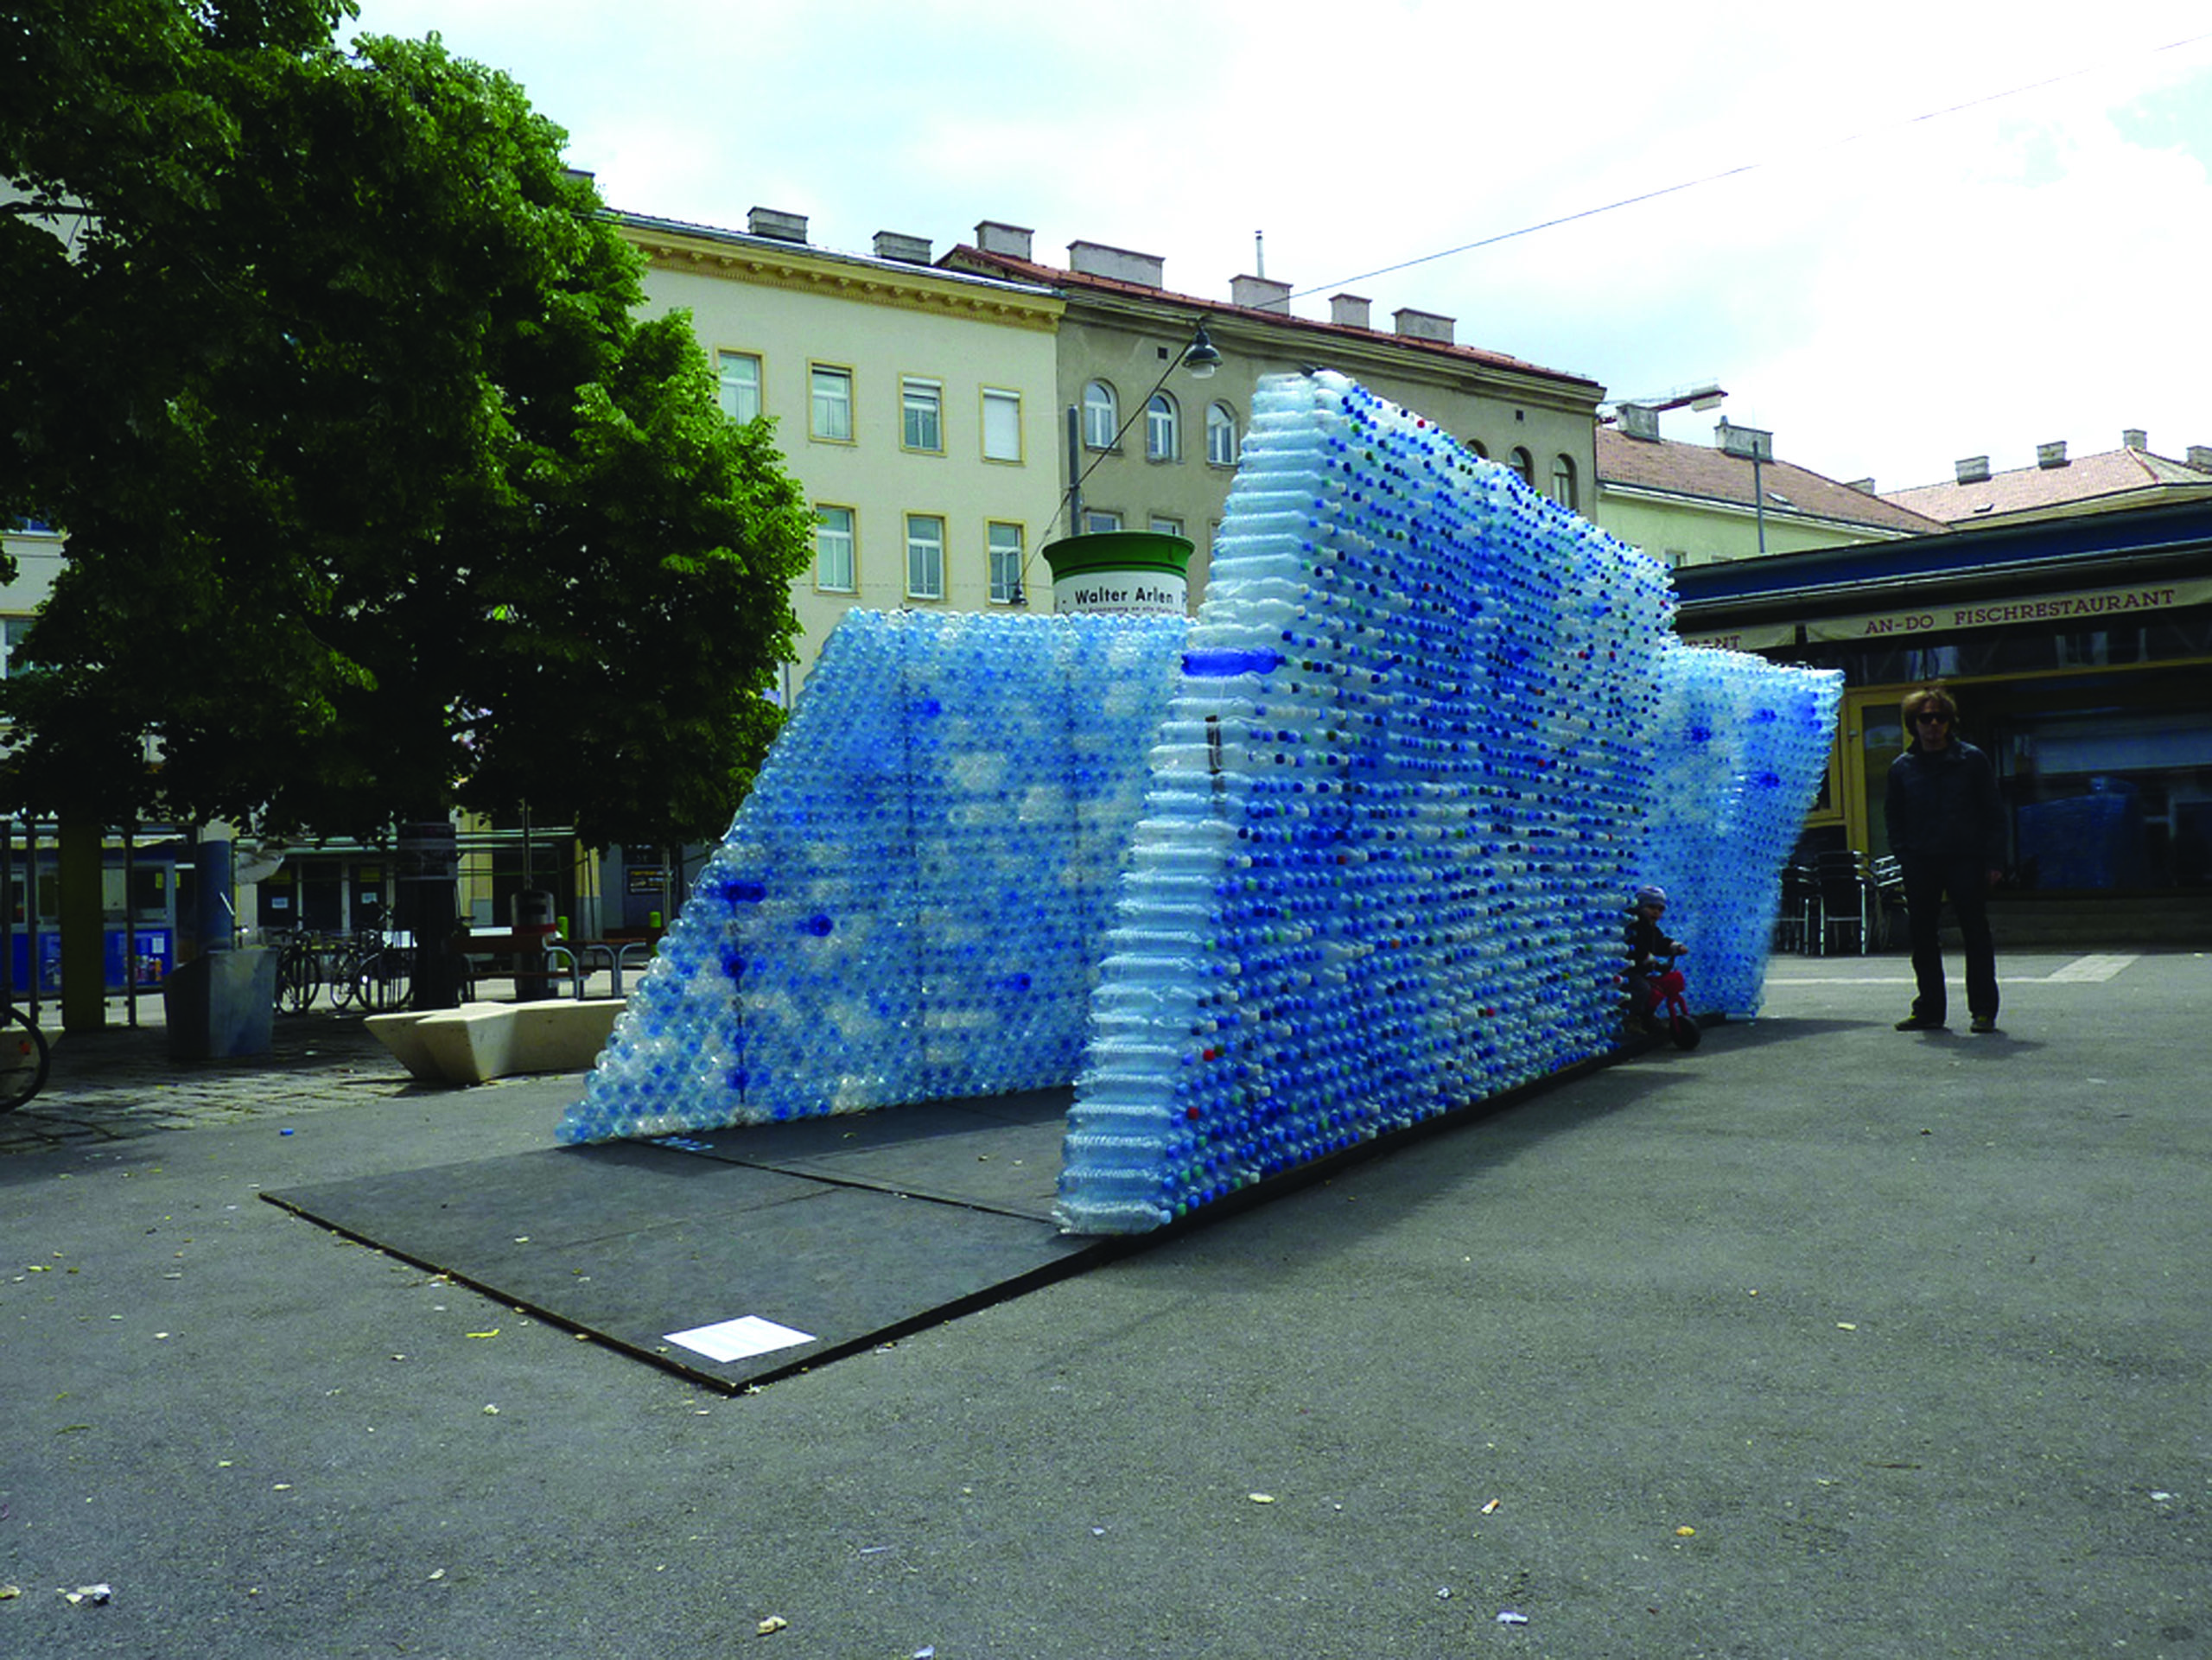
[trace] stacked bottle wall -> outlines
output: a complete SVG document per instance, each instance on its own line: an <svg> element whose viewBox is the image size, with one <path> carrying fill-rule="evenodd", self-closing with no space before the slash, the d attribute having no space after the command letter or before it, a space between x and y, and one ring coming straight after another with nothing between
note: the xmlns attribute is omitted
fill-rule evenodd
<svg viewBox="0 0 2212 1660"><path fill-rule="evenodd" d="M1188 625L1181 619L853 613L835 631L759 779L632 998L559 1136L571 1142L671 1133L1066 1084L1078 1065L1089 992L1144 785L1147 752L1168 698Z"/></svg>
<svg viewBox="0 0 2212 1660"><path fill-rule="evenodd" d="M1659 710L1651 735L1653 802L1636 866L1636 882L1656 882L1669 893L1666 930L1693 947L1684 968L1696 1008L1749 1017L1760 1008L1766 963L1780 901L1779 875L1801 832L1827 761L1842 686L1841 673L1775 665L1751 655L1676 645L1662 656Z"/></svg>
<svg viewBox="0 0 2212 1660"><path fill-rule="evenodd" d="M1075 1232L1141 1231L1282 1170L1598 1055L1616 1045L1626 897L1647 866L1660 790L1681 789L1668 831L1702 845L1703 856L1681 862L1685 908L1732 942L1749 938L1744 909L1770 902L1786 842L1768 864L1736 773L1683 782L1689 760L1752 749L1693 736L1724 719L1714 659L1682 664L1664 569L1467 452L1429 423L1325 372L1263 386L1162 741L1091 1014L1091 1040L1065 1142L1058 1216ZM1808 805L1820 770L1793 747L1760 745L1764 805ZM1760 679L1758 664L1726 680L1731 696Z"/></svg>

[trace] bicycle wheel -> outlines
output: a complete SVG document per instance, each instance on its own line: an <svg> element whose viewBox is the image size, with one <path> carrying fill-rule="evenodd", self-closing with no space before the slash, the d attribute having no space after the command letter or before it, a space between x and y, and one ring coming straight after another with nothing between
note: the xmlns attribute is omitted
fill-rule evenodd
<svg viewBox="0 0 2212 1660"><path fill-rule="evenodd" d="M359 982L361 998L365 1008L372 1013L395 1012L406 1005L411 988L411 976L408 952L388 946L368 956Z"/></svg>
<svg viewBox="0 0 2212 1660"><path fill-rule="evenodd" d="M318 966L313 948L300 941L288 941L279 957L277 972L277 1006L280 1012L297 1014L304 1011L312 1004L319 989Z"/></svg>
<svg viewBox="0 0 2212 1660"><path fill-rule="evenodd" d="M326 973L334 1008L342 1009L349 1008L359 994L364 969L364 955L356 947L339 946L329 954Z"/></svg>
<svg viewBox="0 0 2212 1660"><path fill-rule="evenodd" d="M5 1022L0 1022L0 1114L13 1110L33 1098L46 1083L51 1061L48 1040L25 1009L10 1006L5 1011Z"/></svg>

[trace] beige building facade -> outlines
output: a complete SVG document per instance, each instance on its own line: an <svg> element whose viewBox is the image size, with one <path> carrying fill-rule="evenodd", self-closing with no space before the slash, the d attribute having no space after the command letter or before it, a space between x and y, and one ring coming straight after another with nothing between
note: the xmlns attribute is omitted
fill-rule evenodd
<svg viewBox="0 0 2212 1660"><path fill-rule="evenodd" d="M1065 267L1037 262L1030 230L991 220L939 262L942 267L1057 290L1066 302L1058 335L1055 433L1062 491L1051 531L1155 529L1186 536L1195 545L1188 591L1194 608L1204 595L1208 558L1260 379L1319 366L1342 372L1379 395L1427 417L1480 455L1516 468L1532 485L1586 515L1591 512L1598 382L1455 342L1452 318L1407 309L1394 313L1389 330L1373 328L1369 301L1346 293L1331 297L1328 321L1292 315L1293 284L1255 276L1233 277L1227 302L1170 291L1160 258L1085 241L1071 243ZM1195 378L1181 363L1201 324L1220 359L1210 378ZM1069 499L1070 477L1080 480L1079 499Z"/></svg>
<svg viewBox="0 0 2212 1660"><path fill-rule="evenodd" d="M1934 533L1945 528L1939 521L1877 495L1863 485L1841 483L1770 455L1771 434L1720 423L1710 446L1662 438L1647 412L1626 404L1613 423L1599 427L1596 440L1595 520L1611 534L1680 568Z"/></svg>
<svg viewBox="0 0 2212 1660"><path fill-rule="evenodd" d="M0 531L0 543L16 563L16 580L0 588L0 678L7 675L17 644L50 593L63 562L63 537L58 531L42 525L19 525Z"/></svg>
<svg viewBox="0 0 2212 1660"><path fill-rule="evenodd" d="M847 609L1050 610L1050 595L1020 580L1050 524L1060 490L1055 434L1056 334L1064 304L1046 288L932 267L926 241L885 232L867 257L809 246L804 218L756 208L745 233L626 214L620 227L648 261L644 282L650 314L684 308L718 374L724 410L736 418L768 417L777 445L817 516L815 561L791 595L804 633L786 692L794 691L827 635Z"/></svg>

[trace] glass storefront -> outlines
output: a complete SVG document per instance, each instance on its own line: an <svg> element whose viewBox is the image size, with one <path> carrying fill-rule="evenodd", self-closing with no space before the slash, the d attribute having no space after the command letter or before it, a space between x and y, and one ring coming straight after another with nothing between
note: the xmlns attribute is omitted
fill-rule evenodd
<svg viewBox="0 0 2212 1660"><path fill-rule="evenodd" d="M1881 808L1886 771L1904 742L1897 711L1906 691L1940 678L1961 705L1961 735L1992 755L2008 811L2007 884L2020 889L2063 893L2212 887L2212 612L2123 631L2012 633L1920 642L1911 647L1824 645L1771 652L1776 658L1842 669L1847 677L1837 806L1844 839L1878 858L1888 851Z"/></svg>

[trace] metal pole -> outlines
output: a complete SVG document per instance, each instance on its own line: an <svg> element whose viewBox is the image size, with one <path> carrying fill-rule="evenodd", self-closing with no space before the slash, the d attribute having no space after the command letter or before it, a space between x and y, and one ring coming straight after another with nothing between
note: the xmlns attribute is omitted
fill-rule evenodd
<svg viewBox="0 0 2212 1660"><path fill-rule="evenodd" d="M1755 444L1751 455L1758 536L1758 553L1763 557L1766 551L1766 542L1764 508L1764 495L1760 455Z"/></svg>
<svg viewBox="0 0 2212 1660"><path fill-rule="evenodd" d="M1082 517L1081 410L1072 405L1066 410L1066 432L1069 488L1069 536L1081 535L1084 530Z"/></svg>
<svg viewBox="0 0 2212 1660"><path fill-rule="evenodd" d="M125 985L126 1025L134 1030L138 1027L137 989L139 959L137 951L137 924L135 901L135 841L133 827L126 825L122 835L124 935L123 954Z"/></svg>
<svg viewBox="0 0 2212 1660"><path fill-rule="evenodd" d="M0 1009L12 1005L15 987L13 971L15 855L12 818L0 819Z"/></svg>
<svg viewBox="0 0 2212 1660"><path fill-rule="evenodd" d="M36 822L35 818L26 821L26 911L29 941L29 1003L35 1023L38 1020L42 989L42 965L40 960L38 872Z"/></svg>

